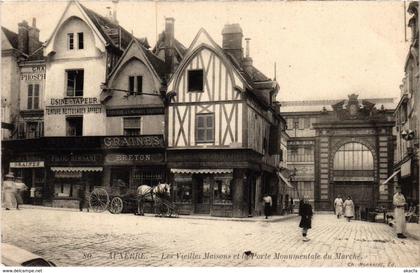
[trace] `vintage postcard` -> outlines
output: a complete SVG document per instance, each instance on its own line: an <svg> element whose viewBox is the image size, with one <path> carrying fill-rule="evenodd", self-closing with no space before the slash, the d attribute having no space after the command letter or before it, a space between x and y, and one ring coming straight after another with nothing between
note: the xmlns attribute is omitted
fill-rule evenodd
<svg viewBox="0 0 420 273"><path fill-rule="evenodd" d="M415 273L420 264L419 183L420 92L419 81L419 1L94 1L72 0L68 1L2 1L1 6L1 184L2 188L1 231L1 262L3 266L62 267L285 267L404 268L405 272Z"/></svg>

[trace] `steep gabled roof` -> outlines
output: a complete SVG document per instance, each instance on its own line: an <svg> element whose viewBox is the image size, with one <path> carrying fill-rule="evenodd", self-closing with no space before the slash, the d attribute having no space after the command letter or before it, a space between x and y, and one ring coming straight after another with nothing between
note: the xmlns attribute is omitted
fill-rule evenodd
<svg viewBox="0 0 420 273"><path fill-rule="evenodd" d="M6 37L12 46L13 48L18 49L18 34L2 26L1 28Z"/></svg>
<svg viewBox="0 0 420 273"><path fill-rule="evenodd" d="M80 5L82 8L107 42L114 47L119 48L118 44L121 39L121 47L123 50L128 46L132 39L133 35L129 32L119 25L115 24L105 17L88 8L81 4ZM151 48L146 38L137 39L145 48ZM121 34L121 38L118 35L114 37L111 33L112 30L118 30Z"/></svg>

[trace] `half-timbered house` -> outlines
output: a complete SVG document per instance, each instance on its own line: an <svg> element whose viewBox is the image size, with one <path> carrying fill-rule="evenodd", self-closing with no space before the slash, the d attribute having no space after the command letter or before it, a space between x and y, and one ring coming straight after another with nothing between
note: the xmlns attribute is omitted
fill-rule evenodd
<svg viewBox="0 0 420 273"><path fill-rule="evenodd" d="M262 193L269 193L276 204L278 193L278 181L276 172L280 158L280 144L278 140L280 136L279 124L282 120L274 103L279 87L276 81L268 78L255 68L249 55L249 43L244 57L242 45L243 36L241 27L237 23L223 27L223 47L218 46L204 29L200 30L193 41L168 84L167 97L171 98L167 109L168 145L167 153L170 172L170 179L174 186L174 200L182 213L210 214L214 216L245 217L260 214Z"/></svg>

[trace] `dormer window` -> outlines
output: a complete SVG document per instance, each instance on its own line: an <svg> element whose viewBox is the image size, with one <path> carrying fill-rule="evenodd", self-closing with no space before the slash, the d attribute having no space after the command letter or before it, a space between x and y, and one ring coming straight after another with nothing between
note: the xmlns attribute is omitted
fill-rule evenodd
<svg viewBox="0 0 420 273"><path fill-rule="evenodd" d="M189 70L188 73L188 91L191 92L202 92L204 91L203 78L203 70L201 69L197 70Z"/></svg>
<svg viewBox="0 0 420 273"><path fill-rule="evenodd" d="M79 32L78 35L78 49L83 49L84 47L84 37L83 32Z"/></svg>
<svg viewBox="0 0 420 273"><path fill-rule="evenodd" d="M68 50L73 50L74 48L74 34L72 33L68 33L67 36L67 46Z"/></svg>
<svg viewBox="0 0 420 273"><path fill-rule="evenodd" d="M142 76L129 76L129 90L131 95L134 94L141 94L142 92Z"/></svg>

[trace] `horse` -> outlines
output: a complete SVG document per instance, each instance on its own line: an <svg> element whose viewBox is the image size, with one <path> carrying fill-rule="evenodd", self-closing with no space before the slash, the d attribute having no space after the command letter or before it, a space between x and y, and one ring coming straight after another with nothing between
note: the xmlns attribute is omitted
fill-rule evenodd
<svg viewBox="0 0 420 273"><path fill-rule="evenodd" d="M159 204L160 205L161 205L159 201L161 199L168 199L170 196L170 185L165 183L159 183L159 184L153 187L151 187L147 185L142 185L137 188L137 215L144 215L144 202L146 201L150 201L154 202L155 214Z"/></svg>

